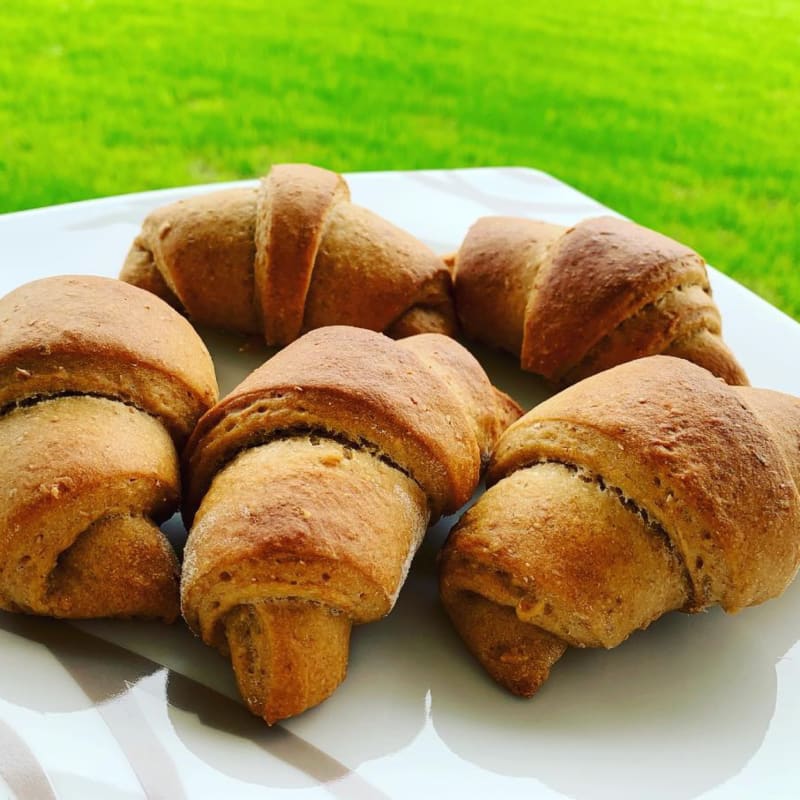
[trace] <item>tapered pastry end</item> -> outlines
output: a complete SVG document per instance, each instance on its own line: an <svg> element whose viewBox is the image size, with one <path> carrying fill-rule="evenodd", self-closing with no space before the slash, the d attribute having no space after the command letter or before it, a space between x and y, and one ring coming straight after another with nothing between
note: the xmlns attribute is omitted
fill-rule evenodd
<svg viewBox="0 0 800 800"><path fill-rule="evenodd" d="M123 281L148 291L157 296L179 311L183 310L182 304L172 291L164 280L154 261L152 252L140 243L138 238L130 248L119 277Z"/></svg>
<svg viewBox="0 0 800 800"><path fill-rule="evenodd" d="M274 599L237 607L226 618L227 643L240 692L251 712L261 717L270 725L282 719L294 716L320 703L332 694L346 676L351 620L346 615L333 613L330 608L310 602L293 599Z"/></svg>
<svg viewBox="0 0 800 800"><path fill-rule="evenodd" d="M700 329L689 336L673 343L663 354L685 359L705 368L730 385L748 386L749 381L745 372L720 336L705 329Z"/></svg>
<svg viewBox="0 0 800 800"><path fill-rule="evenodd" d="M443 303L436 306L414 305L384 331L391 338L400 339L424 333L437 333L454 338L458 332L457 322L451 303Z"/></svg>
<svg viewBox="0 0 800 800"><path fill-rule="evenodd" d="M514 422L522 416L523 410L519 404L504 392L493 386L496 404L497 437L509 427Z"/></svg>
<svg viewBox="0 0 800 800"><path fill-rule="evenodd" d="M561 640L533 625L519 621L513 608L496 604L473 592L444 590L442 596L445 608L459 634L469 649L495 681L516 695L526 697L533 696L548 677L551 667L565 652L567 645Z"/></svg>
<svg viewBox="0 0 800 800"><path fill-rule="evenodd" d="M153 520L138 516L111 516L97 522L81 535L73 545L60 556L58 565L50 577L46 606L36 611L57 617L74 618L114 617L160 619L170 623L175 621L179 613L178 598L178 561L170 545Z"/></svg>

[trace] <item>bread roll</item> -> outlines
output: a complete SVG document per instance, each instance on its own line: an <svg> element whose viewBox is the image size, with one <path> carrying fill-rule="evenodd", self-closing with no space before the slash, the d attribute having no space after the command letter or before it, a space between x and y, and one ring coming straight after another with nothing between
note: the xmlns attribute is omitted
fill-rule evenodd
<svg viewBox="0 0 800 800"><path fill-rule="evenodd" d="M453 261L457 312L466 335L518 355L523 369L542 375L554 384L565 385L630 360L656 354L674 355L701 365L730 384L747 384L745 373L721 338L720 314L712 298L705 263L699 255L678 242L626 220L610 217L589 218L570 228L519 218L486 217L474 223Z"/></svg>
<svg viewBox="0 0 800 800"><path fill-rule="evenodd" d="M158 295L185 313L196 323L248 334L263 334L268 345L283 346L307 331L328 325L347 324L385 332L396 338L424 332L455 333L450 273L433 252L414 237L367 210L351 203L348 185L338 173L305 164L274 165L257 189L242 188L220 191L182 201L154 210L147 218L128 255L120 278Z"/></svg>
<svg viewBox="0 0 800 800"><path fill-rule="evenodd" d="M670 610L697 612L717 604L731 613L780 595L796 574L800 556L800 399L768 390L728 386L703 369L674 357L652 357L628 363L580 382L535 408L507 430L499 441L487 475L488 491L453 528L440 557L440 585L444 605L465 643L493 677L516 694L533 695L567 647L614 647Z"/></svg>
<svg viewBox="0 0 800 800"><path fill-rule="evenodd" d="M181 497L177 446L185 442L200 415L216 401L217 391L211 359L198 336L182 317L157 298L127 284L103 278L63 276L23 285L0 300L0 609L60 617L153 617L173 621L178 614L178 566L175 554L157 525L176 511Z"/></svg>
<svg viewBox="0 0 800 800"><path fill-rule="evenodd" d="M270 723L305 710L329 696L345 677L351 626L379 619L390 611L429 522L460 507L471 497L499 432L521 412L514 402L494 389L474 358L452 339L431 333L395 342L377 333L351 327L330 327L311 332L277 354L202 418L188 446L185 463L187 488L184 518L192 522L181 585L183 616L204 641L231 657L241 693L250 709Z"/></svg>

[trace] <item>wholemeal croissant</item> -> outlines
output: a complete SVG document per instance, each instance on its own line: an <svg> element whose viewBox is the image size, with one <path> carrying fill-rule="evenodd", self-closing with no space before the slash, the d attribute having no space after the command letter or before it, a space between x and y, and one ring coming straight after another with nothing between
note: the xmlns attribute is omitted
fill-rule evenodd
<svg viewBox="0 0 800 800"><path fill-rule="evenodd" d="M148 216L129 253L120 278L161 296L197 323L248 334L263 333L268 345L286 345L305 331L328 325L347 324L384 332L396 338L423 332L455 333L449 270L434 253L417 239L369 211L351 203L348 186L339 174L314 166L299 164L274 165L257 190L248 188L224 190L178 202L155 210Z"/></svg>
<svg viewBox="0 0 800 800"><path fill-rule="evenodd" d="M696 612L717 604L730 613L780 595L797 572L800 544L800 399L768 390L728 386L703 369L677 358L655 356L623 365L581 382L536 407L501 436L486 478L493 487L465 514L453 530L440 556L440 589L445 608L464 641L494 679L516 694L530 696L537 690L567 646L612 648L671 609Z"/></svg>
<svg viewBox="0 0 800 800"><path fill-rule="evenodd" d="M655 354L675 355L701 365L731 384L746 385L746 375L722 339L720 314L712 299L705 263L700 256L680 243L631 222L611 217L590 218L570 228L520 218L486 217L475 222L453 260L457 312L465 334L520 356L522 369L540 374L555 384L568 384L632 359Z"/></svg>
<svg viewBox="0 0 800 800"><path fill-rule="evenodd" d="M0 300L0 609L71 618L106 616L176 618L178 611L178 567L175 554L156 524L174 513L179 503L179 464L175 443L184 444L201 414L216 401L217 392L212 363L203 343L185 319L157 298L119 281L89 277L56 277L25 284Z"/></svg>
<svg viewBox="0 0 800 800"><path fill-rule="evenodd" d="M367 330L338 326L312 331L273 357L202 418L187 447L184 467L187 480L184 518L193 523L187 544L181 588L183 613L191 629L231 659L241 693L251 711L270 723L301 712L328 697L345 677L351 625L379 619L390 611L430 520L457 509L469 499L500 431L521 413L516 404L493 387L475 359L452 339L432 333L397 341Z"/></svg>

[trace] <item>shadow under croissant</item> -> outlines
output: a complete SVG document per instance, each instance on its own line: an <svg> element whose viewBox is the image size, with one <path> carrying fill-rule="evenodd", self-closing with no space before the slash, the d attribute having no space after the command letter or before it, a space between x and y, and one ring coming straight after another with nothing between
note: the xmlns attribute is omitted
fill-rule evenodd
<svg viewBox="0 0 800 800"><path fill-rule="evenodd" d="M270 728L242 706L209 689L202 688L179 673L171 672L167 686L170 719L183 743L196 755L216 769L235 778L266 785L289 788L309 785L309 776L335 793L358 797L372 796L375 790L342 765L347 764L354 768L365 762L398 752L412 742L425 724L425 698L429 684L426 666L418 657L407 633L414 630L430 646L436 645L428 634L430 597L425 599L422 607L412 593L402 593L396 607L385 620L353 628L347 677L332 696L316 707ZM234 750L217 746L208 729L249 740L256 748ZM205 658L224 662L230 671L228 661L209 649ZM198 718L204 729L188 722L186 714ZM265 752L284 762L283 767L274 760L264 761Z"/></svg>
<svg viewBox="0 0 800 800"><path fill-rule="evenodd" d="M273 786L297 787L331 783L330 794L363 798L384 796L345 766L300 737L281 727L270 729L246 711L238 701L144 657L63 621L0 612L0 637L15 639L0 649L0 697L12 703L40 712L69 713L95 707L126 757L146 796L163 796L179 800L186 796L175 762L159 742L133 690L139 688L168 704L168 713L177 736L201 759L232 777ZM211 730L224 734L235 744L235 769L225 762L231 748L220 748ZM242 738L255 745L256 760L243 757ZM53 680L53 660L57 661L71 680ZM47 776L31 753L41 783L46 786ZM31 680L20 680L21 675L28 675ZM265 763L265 753L274 757Z"/></svg>
<svg viewBox="0 0 800 800"><path fill-rule="evenodd" d="M235 779L266 786L286 788L298 788L324 784L332 795L339 797L368 798L385 797L382 793L330 755L289 731L284 725L267 726L235 701L178 673L169 671L167 683L168 714L176 733L186 747L207 764ZM220 735L229 737L233 748L220 746ZM241 740L247 740L253 747L243 748ZM202 728L191 720L199 720ZM208 735L211 728L217 735Z"/></svg>
<svg viewBox="0 0 800 800"><path fill-rule="evenodd" d="M179 800L185 796L174 764L151 731L130 691L131 687L162 670L161 666L143 657L86 633L66 621L1 612L0 631L18 639L13 645L0 647L0 698L33 710L52 713L69 713L95 707L126 757L144 792L149 796L154 792ZM68 680L58 680L53 672L53 659L60 664ZM36 649L25 644L44 646Z"/></svg>
<svg viewBox="0 0 800 800"><path fill-rule="evenodd" d="M80 624L101 636L127 642L141 650L157 654L157 658L190 674L160 666L162 679L141 681L136 687L154 696L156 705L164 708L175 735L191 753L210 767L234 779L269 787L294 789L322 785L334 796L369 798L383 796L341 762L318 748L308 739L294 733L282 725L270 727L249 712L238 697L228 660L204 645L182 625L154 627L148 622L126 622L123 629L114 621L98 620ZM97 639L103 645L122 651L120 658L139 656L103 639Z"/></svg>
<svg viewBox="0 0 800 800"><path fill-rule="evenodd" d="M517 699L492 682L450 628L440 645L455 655L444 680L432 671L432 722L439 736L459 756L483 768L506 776L534 778L563 794L582 800L637 798L693 798L735 776L760 749L775 711L778 686L775 665L799 638L795 622L800 612L800 588L797 584L779 599L728 617L718 609L699 615L669 614L612 651L569 649L539 693L531 699ZM502 732L493 744L492 729Z"/></svg>
<svg viewBox="0 0 800 800"><path fill-rule="evenodd" d="M6 700L37 711L63 713L80 710L109 701L125 693L130 686L162 669L161 665L76 629L70 622L48 618L0 612L0 631L23 641L0 648L0 694ZM29 680L21 680L21 676L30 676L54 658L74 680L75 691L65 691L61 682ZM41 644L47 649L38 652L33 648L25 647L25 643Z"/></svg>
<svg viewBox="0 0 800 800"><path fill-rule="evenodd" d="M385 619L352 629L347 677L332 695L320 705L270 728L242 705L171 671L167 687L170 719L180 740L198 757L226 775L260 784L287 788L309 785L309 776L333 793L362 798L376 791L342 764L355 768L368 761L396 753L411 743L423 728L426 720L426 697L430 683L429 664L420 651L436 650L442 621L432 617L429 610L437 604L435 587L429 585L419 592L414 567L393 611ZM233 680L229 661L210 649L198 644L204 650L195 658L210 666L204 682L219 686L218 666ZM226 735L236 738L238 746L247 739L254 747L220 746ZM276 758L265 761L265 752ZM209 735L211 729L222 736Z"/></svg>
<svg viewBox="0 0 800 800"><path fill-rule="evenodd" d="M546 399L554 393L554 388L548 385L544 378L536 374L522 371L519 366L519 359L507 353L480 343L463 341L484 368L492 384L512 397L527 411Z"/></svg>
<svg viewBox="0 0 800 800"><path fill-rule="evenodd" d="M246 337L240 334L222 331L199 325L196 329L211 354L214 364L221 397L224 397L253 371L278 352L280 348L268 347L260 337Z"/></svg>

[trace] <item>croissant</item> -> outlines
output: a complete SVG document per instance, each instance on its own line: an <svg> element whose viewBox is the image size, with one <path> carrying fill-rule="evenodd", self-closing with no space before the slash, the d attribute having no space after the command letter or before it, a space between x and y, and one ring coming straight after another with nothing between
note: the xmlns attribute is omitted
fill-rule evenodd
<svg viewBox="0 0 800 800"><path fill-rule="evenodd" d="M614 647L670 610L696 612L717 604L730 613L780 595L796 574L800 552L800 399L768 390L728 386L699 367L678 358L655 356L626 364L590 378L544 402L509 428L499 442L486 478L492 488L457 522L440 555L440 590L445 609L465 643L494 679L519 696L535 694L567 647Z"/></svg>
<svg viewBox="0 0 800 800"><path fill-rule="evenodd" d="M181 584L182 612L191 629L231 659L241 693L251 711L271 723L314 706L329 696L345 677L351 626L382 618L390 611L430 520L457 509L469 499L500 431L522 412L514 402L494 388L475 359L453 340L437 334L419 335L397 342L365 329L338 326L312 331L277 354L202 418L187 447L184 465L187 480L184 517L191 524Z"/></svg>
<svg viewBox="0 0 800 800"><path fill-rule="evenodd" d="M90 277L55 277L26 284L0 299L0 609L68 618L105 617L152 617L173 621L178 615L178 564L171 546L157 525L179 507L179 463L176 448L185 442L201 414L217 400L213 365L202 342L186 320L160 300L120 281Z"/></svg>
<svg viewBox="0 0 800 800"><path fill-rule="evenodd" d="M257 190L246 188L220 191L178 202L155 210L147 217L130 250L120 277L161 297L198 323L247 334L263 334L268 345L284 346L308 330L335 324L354 325L400 337L423 332L455 333L449 269L419 240L369 211L351 203L348 186L340 175L314 166L299 164L274 165Z"/></svg>
<svg viewBox="0 0 800 800"><path fill-rule="evenodd" d="M570 228L519 218L487 217L475 222L453 260L456 306L464 334L520 356L522 369L540 374L555 384L565 385L635 358L659 354L677 356L701 365L730 384L747 385L745 373L721 338L720 314L713 300L704 261L692 250L667 237L624 220L610 217L589 218Z"/></svg>

